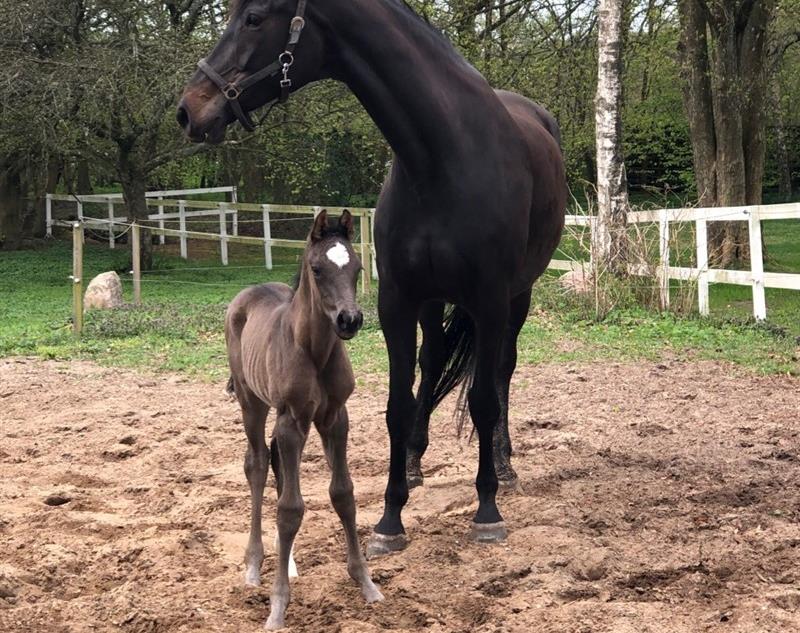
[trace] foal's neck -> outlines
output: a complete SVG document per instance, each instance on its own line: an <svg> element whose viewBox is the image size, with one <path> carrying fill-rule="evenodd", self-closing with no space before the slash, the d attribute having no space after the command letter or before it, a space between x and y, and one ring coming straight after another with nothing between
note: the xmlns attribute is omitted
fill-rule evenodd
<svg viewBox="0 0 800 633"><path fill-rule="evenodd" d="M468 151L473 136L491 133L491 122L486 121L487 108L482 105L497 103L497 98L485 79L457 53L445 39L403 5L401 0L327 0L309 3L309 9L326 29L331 58L327 66L328 75L347 84L379 127L403 165L411 173L425 174L442 162L438 159L443 155L457 157L460 147Z"/></svg>
<svg viewBox="0 0 800 633"><path fill-rule="evenodd" d="M295 341L306 353L312 361L320 369L327 364L338 338L334 331L329 317L318 304L304 263L301 270L299 285L291 301L290 310L291 323Z"/></svg>

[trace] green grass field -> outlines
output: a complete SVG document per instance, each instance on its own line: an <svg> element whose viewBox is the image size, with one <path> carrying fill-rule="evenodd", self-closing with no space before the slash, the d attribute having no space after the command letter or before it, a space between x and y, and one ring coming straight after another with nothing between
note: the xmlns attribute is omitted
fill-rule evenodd
<svg viewBox="0 0 800 633"><path fill-rule="evenodd" d="M78 341L71 334L71 244L57 239L41 249L0 254L0 356L23 355L63 359L90 359L106 365L136 368L147 371L178 371L206 380L222 379L227 373L222 328L225 305L243 286L266 281L289 281L296 271L298 251L276 251L274 271L263 269L260 249L232 246L230 268L221 268L214 246L190 243L190 252L196 258L186 262L175 255L175 246L157 249L156 269L143 277L143 306L87 314L84 336ZM708 319L661 314L624 303L599 321L588 304L564 294L551 274L538 282L533 307L520 338L520 363L642 359L655 359L668 355L682 358L725 359L759 371L800 374L798 351L800 292L768 291L769 323L758 325L749 321L749 289L712 285L712 317ZM378 325L374 293L363 298L367 326L348 346L357 374L387 370L386 348ZM766 233L771 269L800 271L800 221ZM85 252L85 280L106 270L118 270L123 278L127 301L133 297L130 276L126 274L129 258L124 245L112 252L104 244L87 241Z"/></svg>

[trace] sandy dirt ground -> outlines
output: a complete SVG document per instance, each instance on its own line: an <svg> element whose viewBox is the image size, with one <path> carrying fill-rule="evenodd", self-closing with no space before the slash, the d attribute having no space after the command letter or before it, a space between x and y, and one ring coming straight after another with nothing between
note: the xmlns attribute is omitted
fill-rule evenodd
<svg viewBox="0 0 800 633"><path fill-rule="evenodd" d="M404 517L411 541L407 551L371 563L372 574L388 600L368 607L345 572L343 535L327 498L328 474L320 443L313 435L304 455L302 482L308 508L295 551L301 578L295 581L287 622L293 632L427 631L431 632L690 633L721 630L752 633L800 631L800 380L756 376L722 363L665 361L657 363L536 366L518 370L512 394L513 434L521 486L499 500L511 533L505 545L475 545L466 539L475 505L476 443L456 439L448 411L438 412L432 427L432 445L424 464L426 487L414 490ZM222 398L222 386L190 382L180 377L150 376L88 364L0 359L0 631L94 632L259 631L267 615L275 555L268 546L263 589L244 588L242 558L248 530L249 494L242 468L245 443L237 405ZM381 511L388 447L383 418L386 396L384 376L366 378L351 399L351 465L356 486L361 536L365 539ZM266 501L265 543L272 544L275 494L271 487Z"/></svg>

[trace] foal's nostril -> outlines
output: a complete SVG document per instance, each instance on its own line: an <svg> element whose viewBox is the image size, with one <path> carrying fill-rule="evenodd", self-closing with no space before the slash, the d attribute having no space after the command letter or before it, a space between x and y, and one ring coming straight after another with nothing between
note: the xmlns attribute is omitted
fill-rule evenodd
<svg viewBox="0 0 800 633"><path fill-rule="evenodd" d="M363 314L360 310L356 315L355 320L354 318L355 329L360 329L363 325Z"/></svg>
<svg viewBox="0 0 800 633"><path fill-rule="evenodd" d="M184 107L180 106L177 110L176 117L177 122L181 128L185 130L189 126L190 118L188 112Z"/></svg>
<svg viewBox="0 0 800 633"><path fill-rule="evenodd" d="M340 312L337 317L337 325L341 331L347 331L347 318L344 312Z"/></svg>

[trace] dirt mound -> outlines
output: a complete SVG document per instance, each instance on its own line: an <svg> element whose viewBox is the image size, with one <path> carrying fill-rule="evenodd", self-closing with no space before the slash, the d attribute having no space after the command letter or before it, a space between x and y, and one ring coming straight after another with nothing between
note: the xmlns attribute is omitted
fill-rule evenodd
<svg viewBox="0 0 800 633"><path fill-rule="evenodd" d="M511 534L502 546L480 546L467 541L475 499L476 444L457 440L447 409L435 414L430 449L423 464L426 486L414 490L405 516L411 542L407 551L370 564L387 601L367 607L344 569L344 538L327 498L328 476L320 443L313 435L304 455L302 482L308 508L295 551L299 571L287 619L292 631L374 632L378 631L590 633L735 631L743 633L800 631L800 489L798 485L800 382L791 378L757 377L726 364L658 363L539 366L519 370L512 391L512 435L521 486L499 500ZM245 443L237 406L221 397L222 386L193 383L178 377L154 377L88 364L13 359L0 361L0 631L51 632L259 631L267 615L274 553L265 559L265 589L244 589L242 581L244 546L247 538L249 495L242 468ZM366 376L351 401L351 461L363 538L380 515L388 450L384 419L386 388L383 376ZM265 543L272 543L273 491L266 500Z"/></svg>

